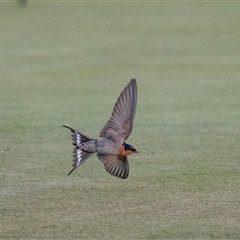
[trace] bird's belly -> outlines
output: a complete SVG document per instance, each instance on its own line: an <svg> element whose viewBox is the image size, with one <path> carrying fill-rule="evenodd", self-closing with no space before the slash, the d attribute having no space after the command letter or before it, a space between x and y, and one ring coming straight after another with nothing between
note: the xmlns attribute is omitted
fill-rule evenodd
<svg viewBox="0 0 240 240"><path fill-rule="evenodd" d="M97 145L96 149L98 153L105 154L117 154L118 152L118 148L119 148L117 144L114 142L106 138L102 138L97 140Z"/></svg>

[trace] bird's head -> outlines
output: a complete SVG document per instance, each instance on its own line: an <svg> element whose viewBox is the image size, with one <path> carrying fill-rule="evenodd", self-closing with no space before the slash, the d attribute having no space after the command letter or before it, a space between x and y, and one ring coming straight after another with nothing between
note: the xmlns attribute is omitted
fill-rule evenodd
<svg viewBox="0 0 240 240"><path fill-rule="evenodd" d="M126 151L127 155L129 155L135 153L140 153L136 150L137 149L133 147L133 146L126 143L124 143L124 150Z"/></svg>

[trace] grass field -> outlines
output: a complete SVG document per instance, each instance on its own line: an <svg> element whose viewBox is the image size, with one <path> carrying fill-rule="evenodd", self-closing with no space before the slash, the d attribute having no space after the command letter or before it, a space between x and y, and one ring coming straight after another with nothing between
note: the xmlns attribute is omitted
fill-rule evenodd
<svg viewBox="0 0 240 240"><path fill-rule="evenodd" d="M0 239L191 239L240 239L240 33L239 29L240 3L165 3L83 2L30 2L24 7L17 6L16 2L8 3L1 2L0 7L0 147ZM133 132L128 142L136 147L140 153L130 156L130 174L127 180L117 179L105 172L101 162L94 156L68 177L72 162L72 149L70 132L62 128L62 124L69 125L90 136L95 138L109 117L117 97L133 76L138 80L138 107Z"/></svg>

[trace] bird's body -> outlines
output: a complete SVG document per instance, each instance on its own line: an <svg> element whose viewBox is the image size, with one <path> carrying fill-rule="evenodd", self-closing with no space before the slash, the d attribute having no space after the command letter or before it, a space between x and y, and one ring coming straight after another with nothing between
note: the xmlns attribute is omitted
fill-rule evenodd
<svg viewBox="0 0 240 240"><path fill-rule="evenodd" d="M81 133L74 129L64 125L63 126L71 130L72 134L73 145L75 146L73 150L73 168L69 174L95 153L97 153L97 156L101 161L104 165L105 169L111 174L117 177L124 179L128 177L129 171L129 166L127 156L131 154L138 152L134 147L124 142L131 133L136 110L137 96L137 85L135 79L131 79L130 83L127 86L120 95L117 101L113 110L112 115L106 124L101 131L98 139L93 139Z"/></svg>

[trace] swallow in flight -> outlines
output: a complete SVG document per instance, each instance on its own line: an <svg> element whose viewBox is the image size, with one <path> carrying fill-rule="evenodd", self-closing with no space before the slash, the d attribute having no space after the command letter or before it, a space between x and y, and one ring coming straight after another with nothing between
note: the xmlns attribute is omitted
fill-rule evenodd
<svg viewBox="0 0 240 240"><path fill-rule="evenodd" d="M131 79L130 83L126 86L118 98L113 109L112 115L106 124L102 129L99 135L99 139L93 139L85 135L70 127L64 125L62 126L71 130L72 134L72 139L74 147L73 150L73 162L72 169L68 175L69 175L78 167L90 157L95 153L104 166L106 171L111 174L119 178L126 179L129 174L129 165L127 156L138 152L134 147L124 142L131 135L136 110L137 100L137 84L136 79Z"/></svg>

